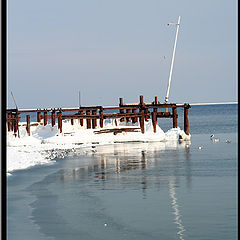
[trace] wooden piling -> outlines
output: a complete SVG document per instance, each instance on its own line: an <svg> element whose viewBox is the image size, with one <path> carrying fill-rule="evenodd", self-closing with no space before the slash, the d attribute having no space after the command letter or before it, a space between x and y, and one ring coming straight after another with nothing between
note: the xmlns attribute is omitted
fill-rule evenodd
<svg viewBox="0 0 240 240"><path fill-rule="evenodd" d="M143 100L143 96L141 94L140 97L140 105L143 106L144 104Z"/></svg>
<svg viewBox="0 0 240 240"><path fill-rule="evenodd" d="M142 134L143 133L145 132L144 125L144 121L145 117L144 114L144 110L139 111L141 112L141 116L139 118L140 126Z"/></svg>
<svg viewBox="0 0 240 240"><path fill-rule="evenodd" d="M91 119L89 118L85 119L87 120L87 129L91 129ZM91 113L89 109L87 112L86 110L86 115L89 116L91 115Z"/></svg>
<svg viewBox="0 0 240 240"><path fill-rule="evenodd" d="M18 131L18 137L20 137L19 133L18 124L19 120L18 113L16 113L12 115L13 119L13 130L16 137L17 133Z"/></svg>
<svg viewBox="0 0 240 240"><path fill-rule="evenodd" d="M145 114L144 104L143 100L143 96L141 94L140 96L140 108L139 113L140 111L141 115L139 118L140 126L142 134L143 133L145 132L144 126Z"/></svg>
<svg viewBox="0 0 240 240"><path fill-rule="evenodd" d="M58 115L58 128L60 131L61 134L62 132L62 113L60 112L56 115Z"/></svg>
<svg viewBox="0 0 240 240"><path fill-rule="evenodd" d="M81 117L80 121L80 125L83 126L83 119ZM83 115L83 111L79 111L80 116L82 113Z"/></svg>
<svg viewBox="0 0 240 240"><path fill-rule="evenodd" d="M189 135L189 123L188 116L189 108L185 106L184 107L184 130L185 134Z"/></svg>
<svg viewBox="0 0 240 240"><path fill-rule="evenodd" d="M8 125L8 132L10 132L11 128L11 114L9 112L7 121Z"/></svg>
<svg viewBox="0 0 240 240"><path fill-rule="evenodd" d="M177 111L176 107L174 107L172 108L173 120L173 128L177 128Z"/></svg>
<svg viewBox="0 0 240 240"><path fill-rule="evenodd" d="M44 126L48 125L47 124L47 112L44 112Z"/></svg>
<svg viewBox="0 0 240 240"><path fill-rule="evenodd" d="M153 130L155 134L156 132L157 118L157 114L154 110L152 113L152 118Z"/></svg>
<svg viewBox="0 0 240 240"><path fill-rule="evenodd" d="M130 117L126 117L126 121L129 122L130 122ZM127 113L131 113L131 109L127 109L126 112Z"/></svg>
<svg viewBox="0 0 240 240"><path fill-rule="evenodd" d="M27 122L26 126L26 130L28 134L29 137L30 135L30 115L26 115L26 122Z"/></svg>
<svg viewBox="0 0 240 240"><path fill-rule="evenodd" d="M136 123L137 121L137 117L132 117L132 123ZM136 114L137 113L137 109L132 109L132 113Z"/></svg>
<svg viewBox="0 0 240 240"><path fill-rule="evenodd" d="M98 119L94 118L92 120L92 128L95 129L97 125L97 120ZM97 111L96 110L92 110L92 115L96 115L97 113Z"/></svg>
<svg viewBox="0 0 240 240"><path fill-rule="evenodd" d="M103 112L102 107L99 112L100 118L100 128L103 128Z"/></svg>
<svg viewBox="0 0 240 240"><path fill-rule="evenodd" d="M41 120L41 112L37 112L37 122L40 122Z"/></svg>
<svg viewBox="0 0 240 240"><path fill-rule="evenodd" d="M13 129L15 135L17 131L17 122L15 116L16 115L12 115L14 116L13 123Z"/></svg>
<svg viewBox="0 0 240 240"><path fill-rule="evenodd" d="M148 117L149 110L146 108L144 111L145 117L145 121L148 122L149 116Z"/></svg>
<svg viewBox="0 0 240 240"><path fill-rule="evenodd" d="M153 108L152 116L152 120L153 128L154 133L156 133L156 125L158 124L157 121L157 108ZM158 103L157 96L155 96L154 103L154 105L157 105Z"/></svg>
<svg viewBox="0 0 240 240"><path fill-rule="evenodd" d="M123 98L119 98L119 107L123 106ZM120 109L120 113L124 114L122 113L124 113L124 109ZM120 122L124 122L124 118L120 118Z"/></svg>
<svg viewBox="0 0 240 240"><path fill-rule="evenodd" d="M14 129L14 120L13 116L14 116L11 112L11 122L10 120L11 124L11 131L15 130Z"/></svg>
<svg viewBox="0 0 240 240"><path fill-rule="evenodd" d="M51 117L52 127L56 126L55 125L55 111L53 109Z"/></svg>

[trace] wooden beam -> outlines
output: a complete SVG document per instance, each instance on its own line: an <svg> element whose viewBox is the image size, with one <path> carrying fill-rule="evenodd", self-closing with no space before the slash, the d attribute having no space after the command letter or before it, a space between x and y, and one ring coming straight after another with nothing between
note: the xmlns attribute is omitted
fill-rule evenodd
<svg viewBox="0 0 240 240"><path fill-rule="evenodd" d="M27 122L26 126L26 130L28 134L29 137L30 135L30 115L26 115L26 122Z"/></svg>
<svg viewBox="0 0 240 240"><path fill-rule="evenodd" d="M184 109L184 130L185 134L189 135L189 125L188 114L189 110L186 106Z"/></svg>
<svg viewBox="0 0 240 240"><path fill-rule="evenodd" d="M173 128L177 128L177 111L176 107L174 108L172 108L173 120Z"/></svg>

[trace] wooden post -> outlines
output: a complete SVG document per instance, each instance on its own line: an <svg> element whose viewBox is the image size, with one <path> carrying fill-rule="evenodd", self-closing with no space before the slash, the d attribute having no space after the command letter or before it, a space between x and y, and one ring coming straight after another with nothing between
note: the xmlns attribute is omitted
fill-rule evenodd
<svg viewBox="0 0 240 240"><path fill-rule="evenodd" d="M15 113L13 116L14 120L13 118L14 128L13 126L14 130L13 128L14 131L15 137L17 132L18 132L18 137L21 137L19 136L18 125L18 113Z"/></svg>
<svg viewBox="0 0 240 240"><path fill-rule="evenodd" d="M56 126L55 125L55 111L53 109L51 117L52 124L52 127Z"/></svg>
<svg viewBox="0 0 240 240"><path fill-rule="evenodd" d="M96 118L93 118L92 121L92 128L95 129L97 125L97 121ZM96 115L97 111L96 110L92 110L92 115Z"/></svg>
<svg viewBox="0 0 240 240"><path fill-rule="evenodd" d="M44 112L44 126L48 125L47 124L47 112Z"/></svg>
<svg viewBox="0 0 240 240"><path fill-rule="evenodd" d="M142 133L146 132L145 131L144 127L145 113L144 104L143 100L143 96L141 94L140 96L140 107L139 111L141 114L141 116L139 118L141 130Z"/></svg>
<svg viewBox="0 0 240 240"><path fill-rule="evenodd" d="M29 137L30 135L30 115L26 115L26 122L27 122L26 126L26 130L28 134Z"/></svg>
<svg viewBox="0 0 240 240"><path fill-rule="evenodd" d="M8 113L8 121L7 119L8 125L8 132L10 132L11 128L11 113Z"/></svg>
<svg viewBox="0 0 240 240"><path fill-rule="evenodd" d="M157 108L154 108L153 111L152 116L153 130L155 134L156 132L156 125L158 124L157 119ZM154 103L156 106L158 103L157 96L155 96Z"/></svg>
<svg viewBox="0 0 240 240"><path fill-rule="evenodd" d="M140 105L143 105L144 104L143 100L143 96L141 94L140 97Z"/></svg>
<svg viewBox="0 0 240 240"><path fill-rule="evenodd" d="M103 111L101 108L99 112L100 116L100 128L103 128Z"/></svg>
<svg viewBox="0 0 240 240"><path fill-rule="evenodd" d="M184 130L185 134L189 135L189 123L188 116L189 108L185 106L184 107Z"/></svg>
<svg viewBox="0 0 240 240"><path fill-rule="evenodd" d="M13 129L15 135L17 131L17 122L15 114L13 116Z"/></svg>
<svg viewBox="0 0 240 240"><path fill-rule="evenodd" d="M141 111L140 109L141 115L139 118L140 123L141 131L143 134L145 132L144 127L144 121L145 117L144 114L144 110L142 109Z"/></svg>
<svg viewBox="0 0 240 240"><path fill-rule="evenodd" d="M74 119L71 119L71 125L74 125Z"/></svg>
<svg viewBox="0 0 240 240"><path fill-rule="evenodd" d="M127 109L126 112L127 113L131 113L131 109ZM129 122L130 121L130 117L126 117L126 121Z"/></svg>
<svg viewBox="0 0 240 240"><path fill-rule="evenodd" d="M80 125L83 126L83 119L81 117L80 121ZM83 115L83 111L79 111L80 116L82 113Z"/></svg>
<svg viewBox="0 0 240 240"><path fill-rule="evenodd" d="M123 98L119 98L119 106L120 108L123 104Z"/></svg>
<svg viewBox="0 0 240 240"><path fill-rule="evenodd" d="M177 128L177 111L176 107L174 107L172 108L173 120L173 128Z"/></svg>
<svg viewBox="0 0 240 240"><path fill-rule="evenodd" d="M87 120L87 129L91 129L91 119L89 118L85 119ZM90 116L91 113L90 110L87 110L86 113L87 116Z"/></svg>
<svg viewBox="0 0 240 240"><path fill-rule="evenodd" d="M123 98L119 98L119 106L120 108L123 104ZM124 118L120 118L120 122L124 122ZM120 109L120 113L124 113L124 110L122 109Z"/></svg>
<svg viewBox="0 0 240 240"><path fill-rule="evenodd" d="M14 120L13 116L14 116L11 112L11 131L15 130L14 129Z"/></svg>
<svg viewBox="0 0 240 240"><path fill-rule="evenodd" d="M37 122L40 122L41 120L41 112L37 112Z"/></svg>
<svg viewBox="0 0 240 240"><path fill-rule="evenodd" d="M136 123L137 121L137 117L132 117L132 123ZM135 114L137 113L137 109L132 109L132 113L136 113Z"/></svg>
<svg viewBox="0 0 240 240"><path fill-rule="evenodd" d="M60 129L60 133L62 133L62 113L60 112L56 115L58 115L58 129Z"/></svg>
<svg viewBox="0 0 240 240"><path fill-rule="evenodd" d="M153 130L155 134L156 132L157 118L157 116L156 118L157 114L154 110L152 113L152 118Z"/></svg>
<svg viewBox="0 0 240 240"><path fill-rule="evenodd" d="M149 112L150 111L146 108L144 111L145 117L145 121L148 122L149 116L147 115Z"/></svg>

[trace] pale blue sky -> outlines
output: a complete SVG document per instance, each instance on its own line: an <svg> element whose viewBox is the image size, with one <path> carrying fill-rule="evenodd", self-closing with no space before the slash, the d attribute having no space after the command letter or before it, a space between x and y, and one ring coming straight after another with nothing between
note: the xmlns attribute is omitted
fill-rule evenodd
<svg viewBox="0 0 240 240"><path fill-rule="evenodd" d="M184 103L237 101L237 67L236 63L237 51L236 39L237 35L237 5L235 0L170 0L166 1L154 0L43 0L8 0L8 11L8 108L14 105L9 91L13 92L19 108L68 107L78 106L78 91L81 91L81 105L117 105L119 97L123 97L127 102L137 102L140 95L144 95L144 101L152 101L156 95L163 102L166 92L176 28L167 26L168 22L176 21L180 14L181 21L176 52L169 102Z"/></svg>

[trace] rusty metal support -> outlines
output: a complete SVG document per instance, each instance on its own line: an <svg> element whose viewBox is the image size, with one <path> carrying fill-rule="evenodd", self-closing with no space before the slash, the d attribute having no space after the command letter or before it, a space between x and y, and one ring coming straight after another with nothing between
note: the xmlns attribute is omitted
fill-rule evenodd
<svg viewBox="0 0 240 240"><path fill-rule="evenodd" d="M41 120L41 112L37 112L37 122L40 122Z"/></svg>
<svg viewBox="0 0 240 240"><path fill-rule="evenodd" d="M156 133L156 125L158 124L157 119L157 115L158 111L157 113L157 108L153 108L152 118L153 128L154 133ZM157 96L155 96L154 103L156 106L158 103Z"/></svg>
<svg viewBox="0 0 240 240"><path fill-rule="evenodd" d="M172 107L173 121L173 128L177 128L177 110L175 106L173 109Z"/></svg>
<svg viewBox="0 0 240 240"><path fill-rule="evenodd" d="M132 117L132 123L136 123L137 121L137 117ZM137 110L136 109L132 109L132 113L136 114L137 112Z"/></svg>
<svg viewBox="0 0 240 240"><path fill-rule="evenodd" d="M157 118L157 116L156 111L155 113L153 110L152 114L152 118L153 130L155 134L156 132Z"/></svg>
<svg viewBox="0 0 240 240"><path fill-rule="evenodd" d="M99 112L100 118L100 128L103 128L103 111L101 108Z"/></svg>
<svg viewBox="0 0 240 240"><path fill-rule="evenodd" d="M129 122L130 122L130 117L126 117L126 121ZM126 112L127 113L131 113L131 109L127 109Z"/></svg>
<svg viewBox="0 0 240 240"><path fill-rule="evenodd" d="M13 130L16 137L17 133L18 131L18 137L20 137L19 132L18 126L19 118L18 113L14 113L13 115L12 113L13 123Z"/></svg>
<svg viewBox="0 0 240 240"><path fill-rule="evenodd" d="M144 111L145 116L145 120L147 123L149 118L150 114L149 116L150 113L148 109L146 108Z"/></svg>
<svg viewBox="0 0 240 240"><path fill-rule="evenodd" d="M93 119L92 120L92 128L95 129L97 125L97 119L95 118ZM92 115L96 115L97 113L97 111L96 110L92 110Z"/></svg>
<svg viewBox="0 0 240 240"><path fill-rule="evenodd" d="M188 107L184 107L184 130L185 134L189 135L189 123L188 116L189 108Z"/></svg>
<svg viewBox="0 0 240 240"><path fill-rule="evenodd" d="M141 116L139 118L140 126L142 134L143 133L145 132L144 125L144 118L145 120L144 111L142 108L141 112Z"/></svg>
<svg viewBox="0 0 240 240"><path fill-rule="evenodd" d="M44 112L44 126L48 125L47 124L47 112Z"/></svg>
<svg viewBox="0 0 240 240"><path fill-rule="evenodd" d="M8 125L8 132L10 132L11 128L11 120L12 122L11 118L11 114L9 113L8 112L8 117L7 121Z"/></svg>
<svg viewBox="0 0 240 240"><path fill-rule="evenodd" d="M87 129L91 129L91 119L89 118L86 119L87 123ZM89 109L87 112L86 110L86 115L89 116L91 115L91 113Z"/></svg>
<svg viewBox="0 0 240 240"><path fill-rule="evenodd" d="M80 125L83 126L83 119L80 119ZM82 113L83 115L83 111L79 111L80 116Z"/></svg>
<svg viewBox="0 0 240 240"><path fill-rule="evenodd" d="M119 107L123 106L123 98L119 98ZM124 122L125 119L124 118L120 118L120 122ZM121 114L124 113L124 109L120 109L120 112Z"/></svg>
<svg viewBox="0 0 240 240"><path fill-rule="evenodd" d="M141 96L140 94L140 104L141 106L144 105L143 98L142 94Z"/></svg>
<svg viewBox="0 0 240 240"><path fill-rule="evenodd" d="M60 112L56 115L58 115L58 128L60 131L61 134L62 132L62 113Z"/></svg>
<svg viewBox="0 0 240 240"><path fill-rule="evenodd" d="M15 135L17 131L17 122L15 117L14 115L13 124L13 129Z"/></svg>
<svg viewBox="0 0 240 240"><path fill-rule="evenodd" d="M26 115L26 122L27 122L26 126L26 130L28 134L29 137L30 135L30 115Z"/></svg>
<svg viewBox="0 0 240 240"><path fill-rule="evenodd" d="M51 119L52 123L52 127L56 126L55 125L55 111L52 111Z"/></svg>
<svg viewBox="0 0 240 240"><path fill-rule="evenodd" d="M13 116L14 116L11 112L11 131L15 130L14 129L14 120Z"/></svg>

